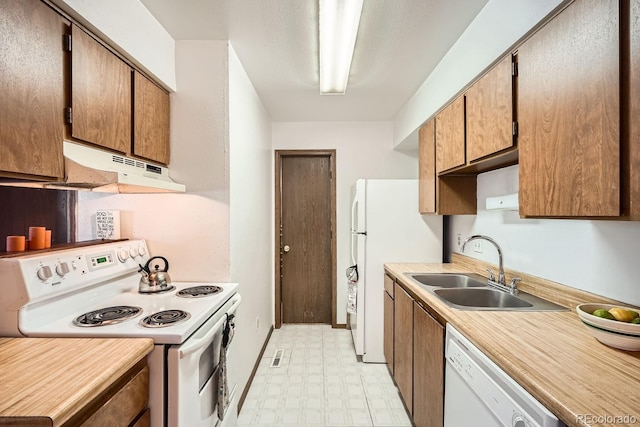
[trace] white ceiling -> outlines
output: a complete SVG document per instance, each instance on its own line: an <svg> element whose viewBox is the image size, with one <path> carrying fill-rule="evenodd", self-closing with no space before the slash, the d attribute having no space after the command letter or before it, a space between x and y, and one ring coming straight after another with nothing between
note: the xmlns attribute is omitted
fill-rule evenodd
<svg viewBox="0 0 640 427"><path fill-rule="evenodd" d="M198 40L209 39L230 41L263 103L274 121L348 121L391 120L416 91L488 0L365 0L347 91L346 95L320 96L318 85L318 4L315 0L140 0L176 40Z"/></svg>

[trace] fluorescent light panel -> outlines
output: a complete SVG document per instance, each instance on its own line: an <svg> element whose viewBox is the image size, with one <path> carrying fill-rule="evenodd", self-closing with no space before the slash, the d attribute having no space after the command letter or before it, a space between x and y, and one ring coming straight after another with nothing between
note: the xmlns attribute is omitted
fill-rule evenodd
<svg viewBox="0 0 640 427"><path fill-rule="evenodd" d="M363 0L319 0L319 37L320 89L321 94L344 94L346 90L363 4Z"/></svg>

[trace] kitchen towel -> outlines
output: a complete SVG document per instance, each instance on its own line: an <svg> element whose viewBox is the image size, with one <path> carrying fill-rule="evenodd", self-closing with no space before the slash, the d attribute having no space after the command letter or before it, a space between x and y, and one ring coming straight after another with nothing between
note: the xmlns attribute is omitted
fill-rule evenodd
<svg viewBox="0 0 640 427"><path fill-rule="evenodd" d="M235 331L234 314L226 314L227 318L224 325L222 341L220 349L219 372L218 392L217 401L217 409L218 417L222 422L227 408L230 402L227 378L227 368L226 363L228 347L232 340Z"/></svg>
<svg viewBox="0 0 640 427"><path fill-rule="evenodd" d="M347 313L356 315L357 309L357 289L358 275L357 264L348 268L346 272L348 282L347 283L348 288L347 291Z"/></svg>

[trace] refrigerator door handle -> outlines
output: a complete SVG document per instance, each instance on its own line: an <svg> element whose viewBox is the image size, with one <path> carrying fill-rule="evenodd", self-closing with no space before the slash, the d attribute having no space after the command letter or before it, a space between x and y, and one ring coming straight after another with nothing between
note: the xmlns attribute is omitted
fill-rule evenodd
<svg viewBox="0 0 640 427"><path fill-rule="evenodd" d="M357 210L358 198L357 191L352 202L351 215L351 231L355 233L357 231L355 227L356 216L357 212Z"/></svg>
<svg viewBox="0 0 640 427"><path fill-rule="evenodd" d="M357 233L352 233L351 236L351 266L356 265L357 261L355 255L355 246L357 243ZM354 240L355 238L355 242Z"/></svg>
<svg viewBox="0 0 640 427"><path fill-rule="evenodd" d="M367 232L352 232L351 235L351 265L355 266L356 264L357 266L356 252L355 248L356 249L358 240L357 239L359 235L367 236Z"/></svg>

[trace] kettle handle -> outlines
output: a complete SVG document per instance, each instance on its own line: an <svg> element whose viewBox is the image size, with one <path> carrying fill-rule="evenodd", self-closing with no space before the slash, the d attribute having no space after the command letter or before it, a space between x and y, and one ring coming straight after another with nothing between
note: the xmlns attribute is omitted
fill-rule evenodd
<svg viewBox="0 0 640 427"><path fill-rule="evenodd" d="M165 269L160 271L167 272L168 272L169 268L169 264L167 259L165 257L161 256L154 256L148 260L144 268L144 270L148 272L149 273L151 273L151 270L150 265L152 260L157 259L161 259L165 264Z"/></svg>

